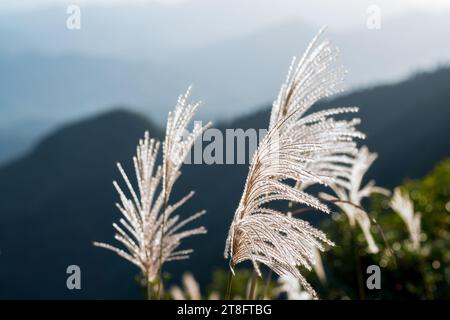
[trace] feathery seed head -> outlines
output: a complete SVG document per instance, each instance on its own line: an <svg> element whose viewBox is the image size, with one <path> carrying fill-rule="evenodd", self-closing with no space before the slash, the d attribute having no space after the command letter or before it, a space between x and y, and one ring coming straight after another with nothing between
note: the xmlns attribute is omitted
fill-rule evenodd
<svg viewBox="0 0 450 320"><path fill-rule="evenodd" d="M191 87L189 87L185 94L179 96L174 111L169 113L167 122L165 140L163 144L163 188L166 195L170 194L172 187L180 174L180 169L190 150L194 143L211 124L210 122L203 126L196 122L191 132L187 128L201 102L190 103L189 98L191 91Z"/></svg>
<svg viewBox="0 0 450 320"><path fill-rule="evenodd" d="M389 195L389 191L383 188L376 186L373 180L362 187L362 183L364 176L377 157L377 153L370 153L367 147L363 145L354 156L347 156L337 159L341 164L334 169L337 177L334 182L330 184L331 189L333 190L337 197L322 193L321 196L325 200L333 202L347 215L351 227L354 227L357 223L363 232L365 238L368 245L368 251L371 253L377 253L379 249L374 240L371 231L371 220L368 214L361 206L362 199L368 197L374 193Z"/></svg>
<svg viewBox="0 0 450 320"><path fill-rule="evenodd" d="M391 208L400 216L406 225L409 234L413 249L417 251L420 247L421 229L421 217L420 213L414 213L414 206L412 201L407 193L402 193L401 188L396 188L393 196L390 203Z"/></svg>
<svg viewBox="0 0 450 320"><path fill-rule="evenodd" d="M312 227L305 222L268 207L271 202L282 200L294 203L299 203L328 213L329 209L320 200L304 191L307 186L318 183L327 185L334 182L347 171L339 163L348 161L349 156L357 153L355 139L365 137L355 127L359 122L359 118L348 121L334 119L334 115L357 112L357 108L334 108L305 115L311 106L319 100L339 92L341 83L345 73L342 67L333 67L338 52L327 40L319 42L323 28L308 47L302 58L298 61L294 58L285 81L276 100L273 104L268 133L260 143L253 157L241 199L230 227L225 250L225 258L230 257L230 267L246 260L251 260L256 271L260 275L259 264L264 264L280 275L289 275L297 278L305 289L315 297L315 292L300 273L298 267L303 266L310 270L315 261L314 249L324 250L324 245L333 245L322 232ZM290 183L295 181L295 187Z"/></svg>
<svg viewBox="0 0 450 320"><path fill-rule="evenodd" d="M202 227L181 231L184 226L203 215L206 211L201 211L181 221L180 216L172 214L193 196L193 191L172 205L168 205L169 196L174 183L180 174L180 168L195 139L199 136L204 128L195 127L193 131L185 138L181 135L196 110L198 104L192 105L187 103L190 89L184 96L180 96L174 112L169 114L167 125L166 137L163 146L164 153L162 166L156 166L159 142L150 138L148 132L145 133L144 138L139 141L135 156L133 160L137 183L136 191L119 162L117 166L128 190L128 196L115 180L113 184L119 195L120 201L116 205L123 217L113 225L116 232L115 239L123 245L124 250L105 243L94 242L95 246L102 247L110 250L139 267L150 283L154 281L163 263L178 260L187 259L193 250L177 250L183 239L192 236L206 233L206 229Z"/></svg>

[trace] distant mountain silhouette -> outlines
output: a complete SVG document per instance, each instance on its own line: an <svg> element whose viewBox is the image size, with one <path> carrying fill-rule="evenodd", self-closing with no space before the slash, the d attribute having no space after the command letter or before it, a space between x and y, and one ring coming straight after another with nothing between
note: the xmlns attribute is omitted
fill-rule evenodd
<svg viewBox="0 0 450 320"><path fill-rule="evenodd" d="M114 163L119 160L132 177L132 158L138 140L147 129L153 137L162 137L163 131L141 115L122 110L118 110L66 126L48 136L26 156L0 169L0 298L138 298L142 295L133 279L139 270L112 253L92 246L94 240L114 242L111 224L120 216L113 204L118 199L111 182L119 177ZM407 177L421 177L439 160L450 156L450 128L448 121L450 114L450 67L433 72L418 75L405 82L355 92L320 104L337 106L360 105L361 129L369 135L365 144L380 154L368 176L376 179L379 185L393 187ZM183 270L191 270L203 285L209 281L213 270L218 267L228 268L222 254L227 230L242 191L248 165L184 165L182 176L175 188L172 200L176 200L193 188L197 194L179 213L186 214L202 209L207 209L207 215L198 221L208 228L209 234L190 239L186 245L194 247L195 251L190 260L166 265L176 282ZM221 130L228 128L266 128L268 121L268 107L263 110L229 122L215 125ZM66 287L66 267L73 264L80 265L82 273L82 291L69 291ZM326 216L312 213L305 216L315 221Z"/></svg>
<svg viewBox="0 0 450 320"><path fill-rule="evenodd" d="M62 8L53 8L0 13L0 136L6 135L12 139L0 139L0 163L18 156L48 129L80 117L102 112L119 102L144 111L151 110L155 122L162 123L166 112L171 108L178 93L182 93L190 83L196 84L195 93L210 106L199 111L202 118L229 119L242 115L245 110L254 110L274 97L286 72L293 55L301 55L320 27L297 18L259 22L258 13L266 6L254 0L242 5L235 0L233 6L229 1L217 2L203 1L175 6L167 6L154 3L136 6L92 6L85 17L89 24L74 33L63 27ZM351 89L397 80L408 75L414 70L425 70L450 61L450 42L444 40L450 37L450 13L445 11L440 14L411 12L402 16L384 20L380 30L368 30L362 20L352 29L341 31L331 28L326 35L342 52L340 60L349 71L346 82ZM252 17L248 20L243 10L236 10L234 6L251 8ZM239 16L230 23L229 18ZM183 22L194 20L194 24Z"/></svg>
<svg viewBox="0 0 450 320"><path fill-rule="evenodd" d="M101 239L110 240L112 235L111 222L117 217L112 200L116 198L111 184L112 178L117 178L116 161L128 163L135 149L136 143L145 130L149 130L155 135L159 135L159 130L143 117L126 111L117 111L70 125L52 134L45 139L26 157L9 165L1 170L0 203L0 246L1 250L0 261L0 296L4 298L23 297L118 297L137 296L136 287L132 282L132 277L126 281L119 280L110 282L118 274L128 273L133 275L134 270L125 264L116 264L117 260L111 255L102 255L99 249L92 247L91 241ZM65 281L65 269L72 264L81 266L83 281L80 293L67 291ZM93 270L89 264L105 257L104 270ZM117 285L121 290L112 290Z"/></svg>

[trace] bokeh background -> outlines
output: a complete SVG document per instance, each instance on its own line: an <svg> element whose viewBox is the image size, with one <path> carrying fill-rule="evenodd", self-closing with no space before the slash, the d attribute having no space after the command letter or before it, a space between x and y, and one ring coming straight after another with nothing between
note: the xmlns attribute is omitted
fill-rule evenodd
<svg viewBox="0 0 450 320"><path fill-rule="evenodd" d="M0 2L0 298L139 298L143 295L136 280L137 270L111 253L92 247L93 240L110 241L114 235L110 224L120 216L113 205L117 199L110 181L118 178L114 162L121 161L129 170L136 143L146 129L155 137L161 137L167 112L173 108L177 98L190 84L194 84L194 97L204 101L199 113L200 119L212 120L216 128L266 128L268 113L293 55L300 55L321 26L328 25L327 37L341 49L340 61L349 70L345 93L320 105L355 105L361 108L362 130L369 135L365 144L380 156L367 176L389 189L404 183L410 188L431 172L437 163L450 156L450 2L442 0L364 1L230 0L226 1L188 0L91 0L87 1L28 0L24 1L4 0ZM185 210L207 209L208 213L202 222L211 232L188 243L197 249L191 260L167 266L171 276L167 282L177 283L183 270L190 270L205 289L221 275L213 276L215 270L226 270L227 264L222 256L226 232L238 201L248 167L241 165L185 166L174 199L192 189L198 192ZM396 284L399 277L386 277L387 287L373 298L426 298L431 285L438 297L449 298L448 291L439 289L449 281L448 246L440 244L437 255L431 248L424 260L429 269L429 282L423 283L423 271L410 274L411 284ZM442 229L433 239L448 239L449 211L449 162L440 165L439 182L427 184L415 200L424 213L424 231ZM345 271L345 264L328 266L332 281L327 298L353 298L350 270ZM78 264L82 271L82 290L69 291L66 287L66 266ZM305 214L305 218L336 233L333 240L344 247L345 242L337 227L329 227L330 218L315 214ZM80 29L67 29L67 7L72 4L78 5L81 11ZM391 217L382 199L371 202L374 216ZM380 29L370 29L367 25L374 4L380 11ZM385 218L387 228L402 228L398 222ZM416 263L412 257L403 267L407 270ZM393 242L401 240L402 232L392 235ZM337 252L343 260L347 252ZM364 263L371 264L370 256Z"/></svg>

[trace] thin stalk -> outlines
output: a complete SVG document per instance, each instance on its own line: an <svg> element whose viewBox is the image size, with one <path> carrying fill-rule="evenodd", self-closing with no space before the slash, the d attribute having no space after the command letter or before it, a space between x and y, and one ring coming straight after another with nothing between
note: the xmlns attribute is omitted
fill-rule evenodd
<svg viewBox="0 0 450 320"><path fill-rule="evenodd" d="M161 301L161 291L163 279L162 278L162 271L163 249L163 243L164 235L165 229L164 231L166 219L165 214L167 207L168 200L167 187L167 177L164 177L163 202L163 214L161 230L160 244L159 265L158 269L159 275L158 280L157 295L157 299ZM167 165L165 160L165 168L167 173Z"/></svg>
<svg viewBox="0 0 450 320"><path fill-rule="evenodd" d="M273 273L272 269L269 269L265 283L262 295L262 300L264 300L267 295L268 289L269 289L272 278Z"/></svg>
<svg viewBox="0 0 450 320"><path fill-rule="evenodd" d="M355 262L356 270L356 275L358 298L359 300L363 300L365 299L365 295L364 284L361 272L361 264L359 255L357 247L355 232L354 227L350 226L351 232L351 245L353 250L353 254Z"/></svg>
<svg viewBox="0 0 450 320"><path fill-rule="evenodd" d="M230 300L232 285L233 275L230 269L228 272L228 278L227 289L225 297L225 300Z"/></svg>
<svg viewBox="0 0 450 320"><path fill-rule="evenodd" d="M152 284L148 279L147 282L146 288L147 294L147 300L152 300Z"/></svg>
<svg viewBox="0 0 450 320"><path fill-rule="evenodd" d="M425 266L425 262L422 256L420 256L419 259L419 267L423 282L425 290L426 298L428 300L433 300L433 291L429 282L426 277Z"/></svg>
<svg viewBox="0 0 450 320"><path fill-rule="evenodd" d="M247 298L249 299L247 300L255 300L255 296L257 280L257 274L255 270L254 269L252 275L251 279L250 290Z"/></svg>
<svg viewBox="0 0 450 320"><path fill-rule="evenodd" d="M398 264L397 262L397 258L395 252L391 247L385 236L385 235L381 226L377 221L375 218L371 218L372 221L376 226L381 236L386 247L390 253L390 254L393 258L394 266L396 269Z"/></svg>
<svg viewBox="0 0 450 320"><path fill-rule="evenodd" d="M302 213L310 211L312 211L316 210L308 207L306 208L301 208L296 210L291 213L292 215L296 215Z"/></svg>

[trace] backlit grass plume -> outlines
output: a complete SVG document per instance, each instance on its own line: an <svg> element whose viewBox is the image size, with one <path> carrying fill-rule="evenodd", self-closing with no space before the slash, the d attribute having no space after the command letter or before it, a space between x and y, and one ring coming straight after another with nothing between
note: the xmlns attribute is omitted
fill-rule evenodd
<svg viewBox="0 0 450 320"><path fill-rule="evenodd" d="M192 131L188 131L187 127L191 121L201 102L189 103L191 88L190 86L184 95L180 95L174 111L169 113L166 128L165 139L163 145L162 185L162 199L164 211L166 210L171 192L174 184L181 174L180 169L189 152L195 141L211 123L202 126L200 122L195 122ZM160 230L162 242L165 242L166 224L166 219L163 219ZM160 247L159 269L161 273L164 260L163 243ZM158 300L161 296L162 276L160 275L158 285L157 294Z"/></svg>
<svg viewBox="0 0 450 320"><path fill-rule="evenodd" d="M202 300L200 289L200 287L198 283L190 272L185 272L182 277L183 289L177 286L172 286L170 290L171 297L175 300Z"/></svg>
<svg viewBox="0 0 450 320"><path fill-rule="evenodd" d="M323 34L327 28L323 27L310 43L299 61L294 57L289 68L285 81L282 85L277 98L273 103L270 120L269 128L273 128L278 121L294 110L299 110L296 117L301 117L312 105L320 99L333 95L342 91L342 85L346 71L342 66L335 65L336 60L338 53L338 49L331 44L329 40L321 40Z"/></svg>
<svg viewBox="0 0 450 320"><path fill-rule="evenodd" d="M363 187L362 183L364 176L377 157L377 153L370 153L367 147L363 146L354 157L346 157L342 159L342 163L347 163L348 167L341 166L341 172L335 182L330 185L337 197L326 194L320 194L325 199L334 202L347 216L351 227L353 228L358 224L362 231L368 245L368 251L371 253L377 253L379 249L374 240L371 231L371 220L362 206L361 201L367 197L374 193L389 195L389 191L375 185L375 181L371 180Z"/></svg>
<svg viewBox="0 0 450 320"><path fill-rule="evenodd" d="M302 266L310 270L315 263L314 249L324 250L324 244L332 245L324 233L311 226L306 222L269 207L270 202L283 200L308 206L327 213L329 208L315 197L305 192L299 185L322 184L332 183L337 177L336 171L342 169L334 164L341 160L341 154L354 153L356 149L354 138L365 137L354 128L359 122L358 118L349 121L333 119L334 115L351 112L356 112L358 108L335 108L304 115L317 100L337 92L343 73L342 68L333 68L332 64L336 56L336 50L327 41L319 42L321 32L308 47L302 59L295 66L295 59L289 70L286 82L282 86L278 97L273 106L268 133L260 143L253 157L240 202L233 218L226 243L225 257L230 259L231 268L242 261L251 260L257 274L261 276L259 265L264 264L281 276L288 275L298 278L301 284L313 297L317 296L300 272L298 267Z"/></svg>
<svg viewBox="0 0 450 320"><path fill-rule="evenodd" d="M200 122L195 122L192 131L188 131L187 127L191 121L196 111L200 104L200 102L190 104L189 99L191 88L188 88L187 92L179 97L174 111L169 113L166 128L165 140L163 144L163 193L166 201L168 201L172 188L177 179L181 174L180 169L196 139L212 124L208 123L203 127Z"/></svg>
<svg viewBox="0 0 450 320"><path fill-rule="evenodd" d="M321 182L328 184L334 182L336 178L346 173L347 156L354 155L358 150L353 138L365 138L364 134L356 130L355 126L360 123L360 119L355 118L350 121L336 121L332 116L348 113L353 113L358 111L357 107L334 108L325 110L304 116L314 103L321 99L329 97L342 91L342 86L346 71L342 66L335 63L338 55L338 49L332 45L328 39L320 40L326 28L322 28L307 48L303 56L299 61L294 57L285 80L275 101L272 108L269 128L273 127L281 119L293 114L287 121L293 123L283 128L289 128L288 134L295 135L294 140L307 141L322 146L309 154L311 157L306 165L308 171L321 178ZM318 181L310 180L305 181L299 180L296 187L303 190Z"/></svg>
<svg viewBox="0 0 450 320"><path fill-rule="evenodd" d="M284 275L279 277L277 281L279 286L275 288L274 293L278 295L286 294L287 300L311 300L313 297L307 292L303 290L300 284L298 279L292 276L288 275Z"/></svg>
<svg viewBox="0 0 450 320"><path fill-rule="evenodd" d="M206 233L206 229L202 227L187 230L183 229L187 224L203 215L205 211L196 213L183 220L179 215L174 215L175 211L191 198L195 194L191 192L181 199L171 205L167 205L173 185L180 174L180 168L194 141L201 133L204 127L196 125L191 133L185 134L186 128L196 109L199 104L192 105L186 102L190 91L180 97L174 112L169 114L166 136L163 147L163 165L156 166L159 145L146 131L144 138L140 140L137 149L136 155L133 159L137 182L137 191L133 185L119 162L117 165L128 190L128 196L115 180L113 184L120 196L120 203L115 204L123 216L118 223L112 224L116 231L115 239L123 245L123 249L104 243L95 242L94 245L108 249L139 267L149 285L155 281L162 266L166 262L177 260L187 259L192 250L177 250L183 239L195 235Z"/></svg>
<svg viewBox="0 0 450 320"><path fill-rule="evenodd" d="M417 250L420 248L421 228L421 217L420 213L415 213L413 203L407 193L402 193L401 188L396 188L393 196L391 200L390 205L395 212L400 216L406 225L412 245L413 250Z"/></svg>

